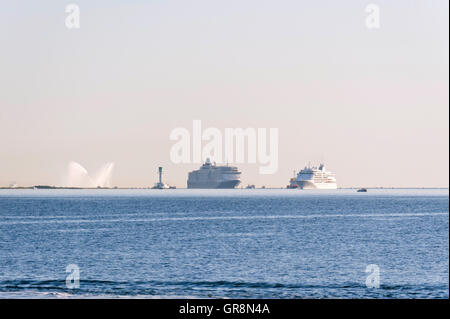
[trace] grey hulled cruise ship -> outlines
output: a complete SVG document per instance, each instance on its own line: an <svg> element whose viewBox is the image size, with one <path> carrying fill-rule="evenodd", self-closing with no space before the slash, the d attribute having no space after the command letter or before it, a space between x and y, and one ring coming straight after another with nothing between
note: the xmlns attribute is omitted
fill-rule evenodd
<svg viewBox="0 0 450 319"><path fill-rule="evenodd" d="M197 170L190 172L188 176L187 187L190 188L208 189L227 188L229 189L234 188L240 184L240 176L241 172L239 172L237 167L231 166L218 166L214 163L213 165L208 157L205 163Z"/></svg>

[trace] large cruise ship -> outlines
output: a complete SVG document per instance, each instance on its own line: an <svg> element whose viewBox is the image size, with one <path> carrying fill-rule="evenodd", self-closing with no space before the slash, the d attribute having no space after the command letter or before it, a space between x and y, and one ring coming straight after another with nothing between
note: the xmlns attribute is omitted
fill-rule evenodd
<svg viewBox="0 0 450 319"><path fill-rule="evenodd" d="M291 182L288 188L313 189L337 189L337 185L335 176L330 172L325 170L325 166L321 163L319 167L312 167L308 166L301 170L297 175L296 179L291 179Z"/></svg>
<svg viewBox="0 0 450 319"><path fill-rule="evenodd" d="M240 184L240 176L241 172L238 171L237 167L231 166L218 166L214 163L213 165L208 157L205 163L201 166L199 170L196 170L189 173L188 178L187 184L188 188L216 189L217 188L234 188Z"/></svg>

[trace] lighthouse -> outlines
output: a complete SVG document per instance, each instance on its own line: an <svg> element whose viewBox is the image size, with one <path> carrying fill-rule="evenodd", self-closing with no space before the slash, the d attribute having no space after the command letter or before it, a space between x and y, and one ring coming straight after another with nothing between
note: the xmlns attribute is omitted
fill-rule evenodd
<svg viewBox="0 0 450 319"><path fill-rule="evenodd" d="M175 188L174 186L170 186L166 184L163 183L162 179L162 175L163 167L158 167L158 172L159 178L158 182L154 184L153 189L164 189Z"/></svg>
<svg viewBox="0 0 450 319"><path fill-rule="evenodd" d="M164 168L160 167L158 168L159 176L159 184L162 185L162 169Z"/></svg>

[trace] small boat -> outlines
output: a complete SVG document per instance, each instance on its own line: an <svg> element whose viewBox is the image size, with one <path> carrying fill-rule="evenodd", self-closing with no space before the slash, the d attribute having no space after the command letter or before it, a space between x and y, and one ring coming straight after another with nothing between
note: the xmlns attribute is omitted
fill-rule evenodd
<svg viewBox="0 0 450 319"><path fill-rule="evenodd" d="M361 188L356 191L358 192L367 192L367 189L365 188Z"/></svg>
<svg viewBox="0 0 450 319"><path fill-rule="evenodd" d="M294 176L289 180L290 184L285 187L289 189L294 189L299 188L299 184L298 186L296 179L296 173L294 169Z"/></svg>

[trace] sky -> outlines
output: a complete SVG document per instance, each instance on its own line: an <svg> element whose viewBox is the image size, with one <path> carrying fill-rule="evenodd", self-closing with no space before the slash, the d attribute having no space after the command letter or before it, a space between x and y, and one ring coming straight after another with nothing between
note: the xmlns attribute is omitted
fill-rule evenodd
<svg viewBox="0 0 450 319"><path fill-rule="evenodd" d="M118 1L18 1L0 3L0 185L60 185L71 160L80 163L92 174L108 162L114 162L113 185L121 187L148 187L157 181L157 166L164 166L164 181L178 187L185 187L188 172L199 167L197 163L173 163L169 153L175 142L168 139L175 127L192 130L193 120L201 120L203 128L212 127L224 132L225 128L278 128L278 170L273 174L260 174L258 163L237 164L242 172L242 183L278 187L286 186L294 171L322 161L336 176L339 187L449 187L449 86L448 0L358 1L238 0ZM71 2L80 7L80 29L67 29L65 8ZM371 29L366 26L366 7L371 2L380 7L380 28Z"/></svg>

